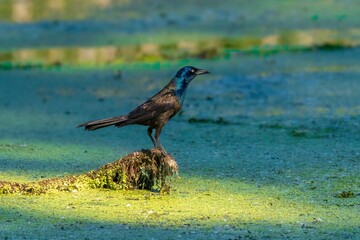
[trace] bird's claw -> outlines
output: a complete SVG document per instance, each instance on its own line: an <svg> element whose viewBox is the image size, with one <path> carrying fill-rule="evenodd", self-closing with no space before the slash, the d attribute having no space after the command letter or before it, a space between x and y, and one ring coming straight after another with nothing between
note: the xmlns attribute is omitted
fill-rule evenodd
<svg viewBox="0 0 360 240"><path fill-rule="evenodd" d="M169 155L166 151L165 149L160 149L161 153L165 156L168 156Z"/></svg>
<svg viewBox="0 0 360 240"><path fill-rule="evenodd" d="M154 147L156 148L161 151L161 152L164 156L168 156L169 155L162 145L158 145Z"/></svg>

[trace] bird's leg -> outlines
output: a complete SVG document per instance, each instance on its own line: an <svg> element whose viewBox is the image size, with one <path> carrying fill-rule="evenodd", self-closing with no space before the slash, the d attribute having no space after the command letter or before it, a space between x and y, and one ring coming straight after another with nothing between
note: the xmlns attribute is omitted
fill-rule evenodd
<svg viewBox="0 0 360 240"><path fill-rule="evenodd" d="M155 141L156 145L155 145L158 149L162 150L161 151L164 155L168 155L168 154L164 148L161 144L159 140L159 135L160 137L162 127L158 128L156 128L155 137Z"/></svg>
<svg viewBox="0 0 360 240"><path fill-rule="evenodd" d="M152 130L153 130L150 126L147 131L150 138L155 148L156 147L157 147L153 137L152 136Z"/></svg>

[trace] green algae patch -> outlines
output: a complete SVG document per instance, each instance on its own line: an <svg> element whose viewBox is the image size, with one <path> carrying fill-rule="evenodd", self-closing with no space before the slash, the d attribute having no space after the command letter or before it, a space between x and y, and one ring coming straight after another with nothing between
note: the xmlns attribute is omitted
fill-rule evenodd
<svg viewBox="0 0 360 240"><path fill-rule="evenodd" d="M334 136L339 131L336 127L330 126L325 127L323 126L317 126L314 124L315 126L306 126L304 125L294 126L278 123L262 123L264 124L259 124L259 128L262 129L269 129L286 130L289 135L289 136L297 138L330 138Z"/></svg>
<svg viewBox="0 0 360 240"><path fill-rule="evenodd" d="M354 192L350 191L343 191L334 195L336 196L334 197L341 198L355 198L356 196L356 194Z"/></svg>
<svg viewBox="0 0 360 240"><path fill-rule="evenodd" d="M13 230L19 236L28 230L40 225L52 231L29 231L29 238L33 237L40 232L42 237L53 238L50 234L61 234L75 238L84 238L88 236L84 229L96 229L91 231L91 239L97 236L101 237L99 231L109 234L125 234L136 230L144 238L152 237L159 239L167 230L176 232L172 239L179 235L199 239L206 234L212 234L211 239L233 239L237 236L248 237L252 239L277 238L284 236L296 236L304 239L321 236L325 238L345 236L352 231L356 234L358 207L346 207L313 198L315 191L303 191L297 186L271 184L260 186L250 184L238 179L228 179L193 177L185 175L182 179L174 182L172 194L164 196L158 193L140 190L132 191L116 191L88 189L69 193L57 191L49 194L23 196L15 194L0 196L0 216L12 224L4 224L2 235L5 236ZM148 233L147 228L156 228L156 233ZM319 195L325 192L319 189ZM335 198L335 202L344 201ZM12 204L17 201L16 207Z"/></svg>
<svg viewBox="0 0 360 240"><path fill-rule="evenodd" d="M174 159L169 155L165 156L157 149L145 150L132 153L114 162L105 165L95 170L83 174L67 176L63 178L53 178L35 182L23 183L4 181L0 181L0 193L5 194L19 193L26 194L42 194L52 190L63 191L69 191L92 188L101 189L119 190L140 189L152 190L154 187L159 189L162 193L169 193L171 178L174 173L178 171L178 166Z"/></svg>
<svg viewBox="0 0 360 240"><path fill-rule="evenodd" d="M192 117L188 119L188 122L192 124L201 123L211 124L226 125L230 124L230 122L226 120L222 117L218 117L216 120L208 118L200 118Z"/></svg>

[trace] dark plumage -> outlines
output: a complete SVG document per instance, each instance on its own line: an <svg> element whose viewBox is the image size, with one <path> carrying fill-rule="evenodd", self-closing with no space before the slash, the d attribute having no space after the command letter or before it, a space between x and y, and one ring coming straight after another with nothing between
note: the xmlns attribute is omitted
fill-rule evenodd
<svg viewBox="0 0 360 240"><path fill-rule="evenodd" d="M185 96L188 85L196 76L209 73L208 71L200 69L191 66L187 66L180 69L168 84L158 93L132 111L125 115L109 118L91 121L81 124L77 127L83 127L87 130L94 130L113 125L120 127L132 124L136 124L149 126L148 130L148 134L152 141L155 147L160 149L165 155L166 153L159 140L159 136L164 125L181 109ZM155 129L155 140L152 136L153 129Z"/></svg>

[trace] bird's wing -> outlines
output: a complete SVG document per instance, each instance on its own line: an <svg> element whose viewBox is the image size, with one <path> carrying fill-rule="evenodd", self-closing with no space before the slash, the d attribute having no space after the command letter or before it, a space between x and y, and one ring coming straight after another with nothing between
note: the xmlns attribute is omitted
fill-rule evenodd
<svg viewBox="0 0 360 240"><path fill-rule="evenodd" d="M173 108L174 104L170 103L149 102L146 102L141 105L132 111L127 115L128 117L127 123L142 123L146 121L150 120L167 111Z"/></svg>

